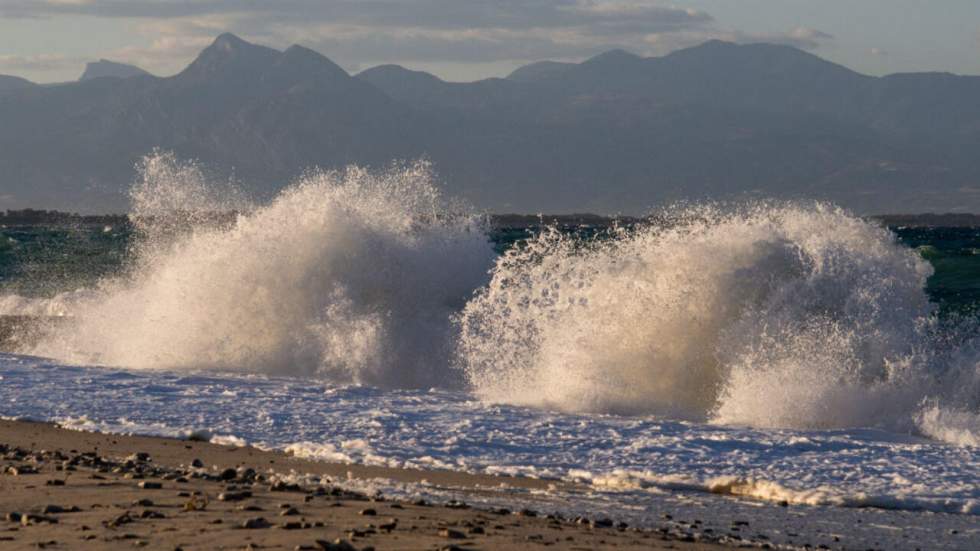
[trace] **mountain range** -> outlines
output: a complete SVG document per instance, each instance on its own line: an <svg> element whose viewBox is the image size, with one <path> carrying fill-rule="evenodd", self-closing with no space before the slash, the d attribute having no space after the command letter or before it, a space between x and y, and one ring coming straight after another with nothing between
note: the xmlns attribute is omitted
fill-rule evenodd
<svg viewBox="0 0 980 551"><path fill-rule="evenodd" d="M232 175L259 196L269 196L310 166L338 167L353 163L378 167L397 159L430 158L451 195L464 197L480 208L498 212L592 212L638 214L662 204L682 200L766 198L815 198L833 201L863 213L980 210L980 77L931 72L869 77L789 46L712 41L660 57L643 57L615 49L579 63L539 62L518 69L508 76L466 83L446 82L430 74L387 64L353 75L315 51L296 45L281 52L223 33L179 74L161 79L134 67L104 61L90 65L79 82L41 86L13 76L0 76L0 208L38 207L101 212L125 209L125 191L140 157L156 147L174 151L180 157L199 160L220 179Z"/></svg>

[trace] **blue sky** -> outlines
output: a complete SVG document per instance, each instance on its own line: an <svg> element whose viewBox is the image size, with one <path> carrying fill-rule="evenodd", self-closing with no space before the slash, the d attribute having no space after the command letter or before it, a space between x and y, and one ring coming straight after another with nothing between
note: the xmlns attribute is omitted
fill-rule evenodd
<svg viewBox="0 0 980 551"><path fill-rule="evenodd" d="M980 0L677 0L673 2L654 0L57 0L0 0L0 74L16 74L42 83L76 79L87 61L103 58L136 64L160 76L177 72L218 34L227 30L257 42L281 48L296 42L316 49L352 71L385 62L431 71L449 80L467 80L505 74L523 63L543 59L579 60L616 46L647 55L660 55L713 38L742 42L768 41L793 45L871 75L908 71L949 71L964 74L980 74Z"/></svg>

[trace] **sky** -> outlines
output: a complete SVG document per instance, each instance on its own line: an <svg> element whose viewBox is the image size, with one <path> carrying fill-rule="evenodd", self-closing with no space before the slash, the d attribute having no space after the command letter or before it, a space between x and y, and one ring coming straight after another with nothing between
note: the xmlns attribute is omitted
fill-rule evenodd
<svg viewBox="0 0 980 551"><path fill-rule="evenodd" d="M766 42L790 44L869 75L919 71L947 71L962 74L980 74L980 0L575 0L0 0L0 73L21 76L37 82L60 82L78 79L87 62L103 58L134 64L162 77L179 72L221 32L232 32L247 40L282 49L296 43L313 48L353 72L387 62L432 72L446 80L465 81L506 74L525 63L545 59L577 61L613 48L622 48L644 55L661 55L714 38L742 43Z"/></svg>

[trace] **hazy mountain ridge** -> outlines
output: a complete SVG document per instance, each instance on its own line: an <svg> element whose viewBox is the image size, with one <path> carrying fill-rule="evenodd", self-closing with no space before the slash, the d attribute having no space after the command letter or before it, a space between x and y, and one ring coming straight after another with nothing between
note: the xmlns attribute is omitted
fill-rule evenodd
<svg viewBox="0 0 980 551"><path fill-rule="evenodd" d="M104 59L98 61L88 63L82 75L80 76L79 81L84 81L96 78L128 78L138 76L150 75L147 71L135 66L111 61Z"/></svg>
<svg viewBox="0 0 980 551"><path fill-rule="evenodd" d="M8 75L0 75L0 93L13 90L21 90L31 88L37 86L36 84L26 79L20 77Z"/></svg>
<svg viewBox="0 0 980 551"><path fill-rule="evenodd" d="M270 193L308 166L336 167L352 163L383 165L393 159L430 158L455 195L462 195L483 208L500 211L641 213L654 204L683 199L765 197L813 197L834 200L862 211L889 212L980 208L980 78L928 73L868 77L791 47L762 44L738 45L715 41L657 58L644 58L616 49L580 63L541 62L519 69L509 76L470 83L447 83L430 74L389 65L372 68L354 77L317 52L296 45L282 52L223 34L183 71L172 77L106 78L46 87L0 78L0 203L0 207L41 206L103 211L121 209L134 162L153 147L171 149L183 157L199 159L219 176L231 173L261 194Z"/></svg>

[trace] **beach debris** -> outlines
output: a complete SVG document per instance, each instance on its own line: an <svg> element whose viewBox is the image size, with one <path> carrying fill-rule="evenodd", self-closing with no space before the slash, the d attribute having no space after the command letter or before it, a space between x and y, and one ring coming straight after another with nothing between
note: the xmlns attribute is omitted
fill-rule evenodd
<svg viewBox="0 0 980 551"><path fill-rule="evenodd" d="M282 481L277 481L270 485L270 491L277 492L303 492L302 488L298 484L292 483L286 483Z"/></svg>
<svg viewBox="0 0 980 551"><path fill-rule="evenodd" d="M188 501L183 506L185 511L205 511L209 503L206 496L200 496L192 495Z"/></svg>
<svg viewBox="0 0 980 551"><path fill-rule="evenodd" d="M21 514L20 521L23 526L28 526L34 524L46 523L51 524L56 524L59 522L57 518L45 515L27 513L29 514Z"/></svg>
<svg viewBox="0 0 980 551"><path fill-rule="evenodd" d="M109 528L115 528L123 525L128 524L134 521L128 510L120 515L112 519L107 521L103 521L103 525Z"/></svg>
<svg viewBox="0 0 980 551"><path fill-rule="evenodd" d="M339 538L331 542L323 540L316 540L316 543L321 551L359 551L352 544L345 540Z"/></svg>
<svg viewBox="0 0 980 551"><path fill-rule="evenodd" d="M607 518L603 518L599 519L593 519L590 524L594 528L608 528L613 526L613 521Z"/></svg>
<svg viewBox="0 0 980 551"><path fill-rule="evenodd" d="M73 506L66 508L58 505L50 504L43 507L41 511L42 514L49 514L72 513L79 512L82 510L77 506Z"/></svg>
<svg viewBox="0 0 980 551"><path fill-rule="evenodd" d="M220 493L216 498L220 501L232 502L235 501L241 501L252 497L253 495L251 491L245 490L240 491L228 491Z"/></svg>
<svg viewBox="0 0 980 551"><path fill-rule="evenodd" d="M141 463L145 463L150 461L150 457L149 453L145 452L135 452L126 458L126 462Z"/></svg>
<svg viewBox="0 0 980 551"><path fill-rule="evenodd" d="M465 537L465 534L457 530L451 529L449 528L445 528L439 531L439 536L452 539L461 539Z"/></svg>
<svg viewBox="0 0 980 551"><path fill-rule="evenodd" d="M270 527L272 525L263 517L255 517L253 518L249 518L242 522L241 527L244 529L262 529Z"/></svg>

